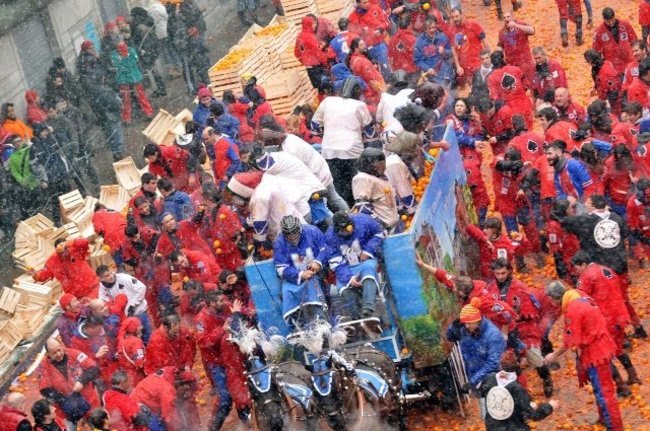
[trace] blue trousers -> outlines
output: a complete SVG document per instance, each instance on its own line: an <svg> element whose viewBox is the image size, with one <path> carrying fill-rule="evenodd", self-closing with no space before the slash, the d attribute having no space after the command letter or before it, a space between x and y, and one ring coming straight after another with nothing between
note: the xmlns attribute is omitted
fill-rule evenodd
<svg viewBox="0 0 650 431"><path fill-rule="evenodd" d="M146 311L142 313L135 316L139 319L142 325L142 339L145 345L147 345L150 338L152 332L152 328L149 316Z"/></svg>
<svg viewBox="0 0 650 431"><path fill-rule="evenodd" d="M371 60L375 61L379 64L381 73L383 77L386 82L391 82L391 73L390 69L388 65L388 48L385 42L383 42L368 48L368 54Z"/></svg>
<svg viewBox="0 0 650 431"><path fill-rule="evenodd" d="M227 378L225 369L221 366L213 364L210 364L207 371L210 373L212 380L214 390L216 391L219 397L219 403L216 409L215 417L213 418L212 427L209 429L220 429L228 416L232 408L232 398L227 386Z"/></svg>

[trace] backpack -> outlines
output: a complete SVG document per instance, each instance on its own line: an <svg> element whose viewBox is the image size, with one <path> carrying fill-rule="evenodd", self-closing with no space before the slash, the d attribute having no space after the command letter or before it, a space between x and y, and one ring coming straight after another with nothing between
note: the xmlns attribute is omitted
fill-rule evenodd
<svg viewBox="0 0 650 431"><path fill-rule="evenodd" d="M13 152L9 159L9 170L13 178L23 187L33 190L38 187L39 183L36 177L33 175L30 164L30 147L25 145L21 148Z"/></svg>

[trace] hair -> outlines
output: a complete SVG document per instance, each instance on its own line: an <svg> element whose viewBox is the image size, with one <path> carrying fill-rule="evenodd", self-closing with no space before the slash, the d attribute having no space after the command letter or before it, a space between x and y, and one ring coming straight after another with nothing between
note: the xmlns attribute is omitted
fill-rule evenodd
<svg viewBox="0 0 650 431"><path fill-rule="evenodd" d="M142 174L141 179L141 184L147 184L151 182L152 181L156 180L157 177L153 174L149 172L146 172Z"/></svg>
<svg viewBox="0 0 650 431"><path fill-rule="evenodd" d="M125 229L125 235L130 238L134 237L135 236L139 233L139 229L138 226L131 224L129 224Z"/></svg>
<svg viewBox="0 0 650 431"><path fill-rule="evenodd" d="M436 109L445 96L445 91L443 87L439 85L431 83L426 83L417 87L411 96L411 101L421 100L421 106L431 110Z"/></svg>
<svg viewBox="0 0 650 431"><path fill-rule="evenodd" d="M597 150L591 142L586 142L581 146L580 151L580 158L586 165L594 166L598 165L600 161Z"/></svg>
<svg viewBox="0 0 650 431"><path fill-rule="evenodd" d="M57 238L54 242L54 247L57 247L59 244L67 242L65 238Z"/></svg>
<svg viewBox="0 0 650 431"><path fill-rule="evenodd" d="M425 107L413 103L409 103L404 106L399 108L394 112L394 116L400 123L406 132L419 133L424 126L431 120L431 113Z"/></svg>
<svg viewBox="0 0 650 431"><path fill-rule="evenodd" d="M113 373L111 377L111 385L114 386L118 386L122 384L124 382L128 380L128 376L125 371L121 370L118 370Z"/></svg>
<svg viewBox="0 0 650 431"><path fill-rule="evenodd" d="M164 328L168 330L170 329L172 325L180 323L180 319L178 315L174 314L169 314L163 317L162 316L161 322Z"/></svg>
<svg viewBox="0 0 650 431"><path fill-rule="evenodd" d="M467 276L457 276L454 281L457 289L460 290L464 292L468 292L472 290L474 285L473 286L473 282L471 278Z"/></svg>
<svg viewBox="0 0 650 431"><path fill-rule="evenodd" d="M85 322L85 326L95 327L98 326L103 326L105 322L103 318L99 316L93 315L95 314L91 314L86 318Z"/></svg>
<svg viewBox="0 0 650 431"><path fill-rule="evenodd" d="M226 294L222 291L217 289L218 290L213 290L205 293L205 300L207 304L209 304L217 302L218 298L225 295Z"/></svg>
<svg viewBox="0 0 650 431"><path fill-rule="evenodd" d="M424 26L425 28L432 24L435 24L437 27L438 22L436 17L432 15L427 15L425 21Z"/></svg>
<svg viewBox="0 0 650 431"><path fill-rule="evenodd" d="M31 412L36 424L42 423L47 415L50 414L52 404L47 399L43 398L38 400L32 405Z"/></svg>
<svg viewBox="0 0 650 431"><path fill-rule="evenodd" d="M610 7L605 7L602 11L602 18L606 20L615 18L615 11Z"/></svg>
<svg viewBox="0 0 650 431"><path fill-rule="evenodd" d="M545 150L550 148L554 149L558 149L562 151L566 151L567 146L565 142L561 140L555 140L551 142L544 145Z"/></svg>
<svg viewBox="0 0 650 431"><path fill-rule="evenodd" d="M169 259L171 263L176 263L181 256L184 256L183 252L180 250L176 249L172 251L169 257Z"/></svg>
<svg viewBox="0 0 650 431"><path fill-rule="evenodd" d="M563 296L567 289L565 285L561 281L555 280L548 283L545 289L547 295L552 298L556 300L561 300Z"/></svg>
<svg viewBox="0 0 650 431"><path fill-rule="evenodd" d="M574 255L571 260L572 264L577 266L580 265L589 264L594 261L593 260L589 254L583 250L578 250Z"/></svg>
<svg viewBox="0 0 650 431"><path fill-rule="evenodd" d="M605 209L607 205L607 202L604 196L596 194L592 194L589 198L591 201L593 207L597 209Z"/></svg>
<svg viewBox="0 0 650 431"><path fill-rule="evenodd" d="M492 217L488 217L490 218L486 218L483 224L484 228L488 229L488 228L501 230L502 226L502 223L500 219Z"/></svg>
<svg viewBox="0 0 650 431"><path fill-rule="evenodd" d="M490 109L495 108L495 103L492 99L486 98L482 98L477 101L477 105L476 106L479 112L482 113L487 113Z"/></svg>
<svg viewBox="0 0 650 431"><path fill-rule="evenodd" d="M532 54L535 55L540 55L538 54L545 55L546 53L544 47L540 46L539 46L532 48Z"/></svg>
<svg viewBox="0 0 650 431"><path fill-rule="evenodd" d="M191 279L189 280L183 284L183 290L187 291L190 290L201 290L204 288L203 283L197 280Z"/></svg>
<svg viewBox="0 0 650 431"><path fill-rule="evenodd" d="M587 50L584 53L584 57L586 61L590 64L599 64L600 61L602 61L602 54L598 51L592 48Z"/></svg>
<svg viewBox="0 0 650 431"><path fill-rule="evenodd" d="M134 205L136 208L143 204L147 202L149 202L147 198L143 196L137 196L134 201Z"/></svg>
<svg viewBox="0 0 650 431"><path fill-rule="evenodd" d="M513 115L511 119L513 127L516 133L517 132L522 132L527 131L526 121L525 120L523 116L519 115Z"/></svg>
<svg viewBox="0 0 650 431"><path fill-rule="evenodd" d="M550 107L546 107L539 110L536 115L539 118L544 118L546 121L553 122L558 120L558 114L556 110L554 108Z"/></svg>
<svg viewBox="0 0 650 431"><path fill-rule="evenodd" d="M164 178L160 178L157 183L158 188L162 191L169 192L173 191L174 189L173 185L168 179Z"/></svg>
<svg viewBox="0 0 650 431"><path fill-rule="evenodd" d="M508 64L506 62L504 53L500 50L497 50L491 53L491 61L495 69L501 68Z"/></svg>
<svg viewBox="0 0 650 431"><path fill-rule="evenodd" d="M92 427L100 430L104 430L104 423L109 417L107 411L102 408L98 408L93 410L89 416L89 422Z"/></svg>
<svg viewBox="0 0 650 431"><path fill-rule="evenodd" d="M566 216L570 207L570 202L566 199L556 199L553 204L553 206L550 212L550 218L557 221L561 218Z"/></svg>
<svg viewBox="0 0 650 431"><path fill-rule="evenodd" d="M513 269L511 263L505 258L497 258L497 259L493 261L490 265L490 269L493 271L500 269L508 269L510 272Z"/></svg>
<svg viewBox="0 0 650 431"><path fill-rule="evenodd" d="M624 112L629 115L641 115L643 111L643 107L640 103L635 101L636 102L631 102L627 103L625 107L623 108L623 112ZM650 71L650 63L648 63L648 71Z"/></svg>
<svg viewBox="0 0 650 431"><path fill-rule="evenodd" d="M491 53L490 49L483 48L480 52L479 55L481 57L485 55L490 55Z"/></svg>
<svg viewBox="0 0 650 431"><path fill-rule="evenodd" d="M612 155L616 169L620 170L624 170L629 168L633 162L632 154L627 146L619 143L613 146Z"/></svg>
<svg viewBox="0 0 650 431"><path fill-rule="evenodd" d="M271 114L266 114L260 118L258 127L261 129L266 129L277 132L285 133L285 129L276 121L275 117Z"/></svg>
<svg viewBox="0 0 650 431"><path fill-rule="evenodd" d="M160 156L161 152L160 148L156 144L152 143L147 143L144 148L143 153L143 157L148 157L153 155L157 155Z"/></svg>
<svg viewBox="0 0 650 431"><path fill-rule="evenodd" d="M101 264L103 265L99 265L96 269L96 274L100 277L104 274L110 271L109 267L107 265Z"/></svg>
<svg viewBox="0 0 650 431"><path fill-rule="evenodd" d="M216 117L218 117L224 114L224 108L222 104L220 103L212 103L210 107L211 114Z"/></svg>
<svg viewBox="0 0 650 431"><path fill-rule="evenodd" d="M349 19L345 17L343 17L339 19L337 24L340 31L345 31L348 29L349 25Z"/></svg>
<svg viewBox="0 0 650 431"><path fill-rule="evenodd" d="M398 22L398 25L399 29L408 29L411 24L410 18L408 17L401 17Z"/></svg>
<svg viewBox="0 0 650 431"><path fill-rule="evenodd" d="M236 102L236 98L233 91L231 90L227 90L223 92L222 98L223 102L227 104L234 103Z"/></svg>

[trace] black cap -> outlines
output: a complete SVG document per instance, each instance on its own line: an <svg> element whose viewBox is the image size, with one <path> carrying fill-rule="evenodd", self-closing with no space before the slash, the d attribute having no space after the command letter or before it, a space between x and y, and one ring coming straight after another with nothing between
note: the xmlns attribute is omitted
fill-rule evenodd
<svg viewBox="0 0 650 431"><path fill-rule="evenodd" d="M607 20L612 19L615 17L615 13L613 9L611 7L607 7L602 10L602 16L604 20Z"/></svg>
<svg viewBox="0 0 650 431"><path fill-rule="evenodd" d="M333 227L335 232L340 232L346 229L349 225L353 224L350 216L347 212L343 211L338 211L340 212L335 213L333 217Z"/></svg>

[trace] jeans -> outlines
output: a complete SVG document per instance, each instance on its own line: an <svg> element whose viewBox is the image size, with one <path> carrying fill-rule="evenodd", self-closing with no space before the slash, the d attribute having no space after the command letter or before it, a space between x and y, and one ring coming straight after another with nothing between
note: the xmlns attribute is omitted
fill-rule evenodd
<svg viewBox="0 0 650 431"><path fill-rule="evenodd" d="M147 345L151 335L152 329L150 319L148 314L146 311L140 314L134 316L140 320L142 327L142 339L145 345Z"/></svg>
<svg viewBox="0 0 650 431"><path fill-rule="evenodd" d="M388 48L385 42L383 42L368 48L368 54L371 60L373 60L379 64L381 74L386 82L391 82L391 73L390 69L388 65Z"/></svg>
<svg viewBox="0 0 650 431"><path fill-rule="evenodd" d="M114 157L120 155L124 155L124 139L122 127L120 120L105 120L100 123L110 149Z"/></svg>
<svg viewBox="0 0 650 431"><path fill-rule="evenodd" d="M210 374L214 388L219 397L219 403L216 408L216 412L209 430L219 430L228 416L232 408L232 398L227 386L227 378L225 369L221 366L213 364L209 364L207 370Z"/></svg>

